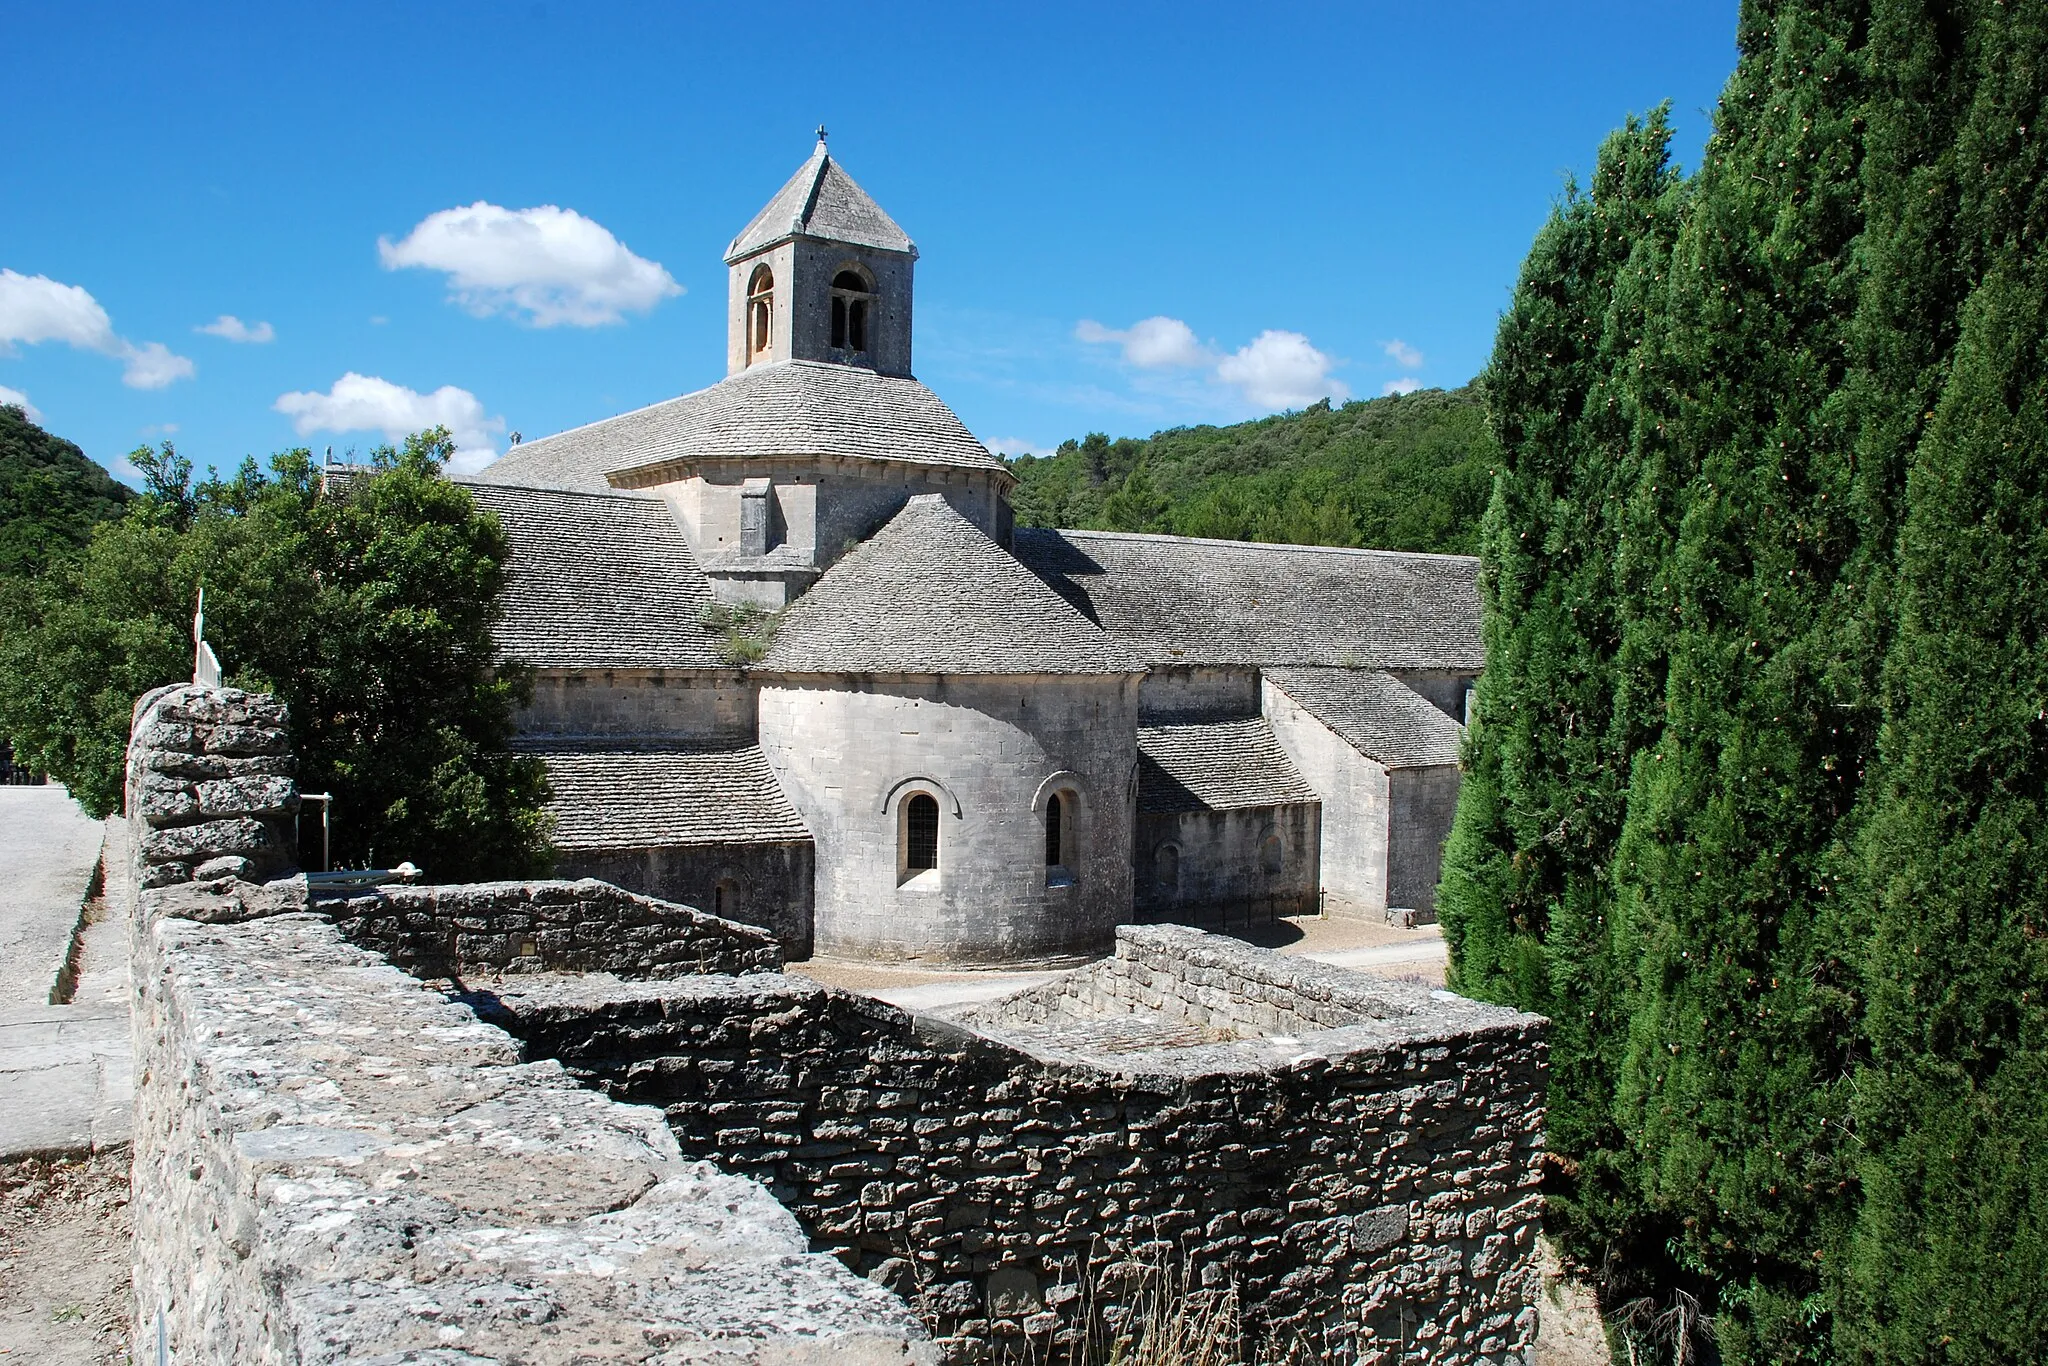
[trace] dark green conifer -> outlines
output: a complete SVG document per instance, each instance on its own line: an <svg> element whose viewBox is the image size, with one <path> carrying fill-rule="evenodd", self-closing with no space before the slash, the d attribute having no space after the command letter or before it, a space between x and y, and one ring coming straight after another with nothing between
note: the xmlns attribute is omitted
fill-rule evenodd
<svg viewBox="0 0 2048 1366"><path fill-rule="evenodd" d="M1976 279L1964 306L1930 291L1930 312L1961 324L1939 399L1912 453L1897 560L1898 631L1886 663L1882 772L1864 845L1873 919L1864 961L1870 1062L1858 1079L1856 1116L1863 1198L1843 1282L1841 1344L1853 1360L2011 1362L2039 1360L2048 1339L2048 592L2048 258L2048 163L2041 136L2048 111L2048 6L1983 4L1949 40L1979 74L1952 157L1955 255L1932 285Z"/></svg>
<svg viewBox="0 0 2048 1366"><path fill-rule="evenodd" d="M1551 1218L1584 1257L1630 1241L1629 1172L1611 1110L1631 968L1611 954L1608 866L1623 812L1628 756L1641 716L1617 714L1615 666L1621 632L1611 580L1622 512L1635 477L1631 411L1620 383L1661 277L1683 194L1669 160L1665 109L1612 135L1601 149L1589 194L1570 189L1530 251L1485 381L1504 458L1483 531L1486 562L1482 583L1489 668L1480 681L1464 796L1446 854L1440 901L1458 989L1551 1015L1550 1146L1560 1157L1550 1184Z"/></svg>

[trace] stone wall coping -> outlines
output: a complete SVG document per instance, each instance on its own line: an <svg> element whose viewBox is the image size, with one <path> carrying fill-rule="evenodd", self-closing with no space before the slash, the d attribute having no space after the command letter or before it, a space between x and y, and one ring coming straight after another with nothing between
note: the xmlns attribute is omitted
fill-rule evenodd
<svg viewBox="0 0 2048 1366"><path fill-rule="evenodd" d="M1113 1078L1126 1084L1179 1088L1207 1077L1360 1068L1372 1060L1434 1043L1452 1047L1487 1039L1540 1040L1546 1022L1542 1017L1324 965L1308 965L1364 993L1394 987L1398 996L1414 996L1412 1013L1302 1033L1153 1047L1136 1040L1116 1040L1106 1049L1099 1033L1080 1020L1029 1024L999 1020L1000 1001L960 1014L918 1012L796 975L775 973L626 980L607 974L538 974L523 976L468 997L488 1019L501 1003L521 1019L551 1014L660 1013L665 1002L700 1008L715 1001L781 1000L791 1008L814 1009L830 999L838 1009L902 1030L949 1051L995 1050L1010 1060L1057 1072ZM1247 945L1245 955L1296 962ZM1167 942L1187 936L1218 937L1174 928ZM1226 948L1218 958L1236 957Z"/></svg>
<svg viewBox="0 0 2048 1366"><path fill-rule="evenodd" d="M684 1159L659 1110L614 1102L575 1083L556 1062L523 1063L521 1045L465 1007L343 940L322 916L286 913L227 925L160 917L141 930L148 1007L137 1027L153 1067L142 1119L136 1179L145 1219L167 1220L196 1199L221 1231L144 1229L145 1264L138 1278L138 1326L153 1338L155 1312L167 1309L180 1359L243 1359L259 1340L297 1361L476 1359L558 1362L572 1346L606 1360L640 1360L649 1346L736 1362L910 1362L936 1359L924 1331L898 1298L809 1248L796 1219L755 1182ZM607 1349L627 1304L631 1342Z"/></svg>

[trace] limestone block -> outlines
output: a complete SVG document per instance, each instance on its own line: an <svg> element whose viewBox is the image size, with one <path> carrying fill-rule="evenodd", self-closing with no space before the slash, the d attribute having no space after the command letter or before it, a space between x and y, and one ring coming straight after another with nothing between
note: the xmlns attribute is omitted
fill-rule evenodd
<svg viewBox="0 0 2048 1366"><path fill-rule="evenodd" d="M272 775L250 775L200 782L197 787L197 799L200 812L209 817L276 815L297 809L297 791L295 783L288 777Z"/></svg>
<svg viewBox="0 0 2048 1366"><path fill-rule="evenodd" d="M281 729L250 725L219 725L205 739L205 749L208 754L235 756L266 756L283 754L288 748L288 738Z"/></svg>
<svg viewBox="0 0 2048 1366"><path fill-rule="evenodd" d="M271 843L271 833L262 822L244 817L150 830L140 840L140 853L146 862L190 861L228 854L254 854L264 850Z"/></svg>

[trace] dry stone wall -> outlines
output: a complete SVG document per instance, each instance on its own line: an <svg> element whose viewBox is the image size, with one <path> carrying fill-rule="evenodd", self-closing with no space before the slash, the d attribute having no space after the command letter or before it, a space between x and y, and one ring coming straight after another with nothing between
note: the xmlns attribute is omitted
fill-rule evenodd
<svg viewBox="0 0 2048 1366"><path fill-rule="evenodd" d="M608 883L585 879L576 881L505 882L446 886L389 886L315 902L348 939L418 977L468 979L484 975L543 972L602 972L649 978L694 974L733 974L779 970L784 959L773 934L680 905L630 893Z"/></svg>
<svg viewBox="0 0 2048 1366"><path fill-rule="evenodd" d="M140 896L131 956L136 1048L134 1341L181 1363L511 1363L546 1366L609 1362L886 1364L935 1362L937 1349L899 1298L813 1252L794 1217L755 1183L682 1156L660 1112L613 1103L548 1062L532 1063L502 1030L343 936L309 901L303 877L256 884L235 875L283 866L279 818L259 815L260 840L207 806L203 783L287 776L281 708L269 697L179 687L143 699L131 748L130 801L142 831L136 858L150 885ZM533 936L550 947L525 957L544 965L591 955L658 973L677 955L735 970L780 963L768 935L592 883L393 889L347 900L345 922L428 968L438 946L458 965L481 965ZM221 766L258 758L272 769Z"/></svg>
<svg viewBox="0 0 2048 1366"><path fill-rule="evenodd" d="M663 1107L685 1153L758 1178L799 1217L817 1245L911 1299L954 1360L1042 1355L1133 1308L1148 1277L1165 1268L1202 1294L1233 1289L1267 1346L1361 1366L1422 1358L1434 1363L1521 1362L1533 1333L1543 1052L1540 1020L1394 983L1348 996L1313 966L1291 979L1274 968L1225 985L1225 970L1259 951L1232 952L1193 930L1120 930L1127 951L1095 978L1103 1009L1053 1010L1054 989L961 1023L910 1015L873 1000L780 976L643 983L544 979L508 985L479 1007L528 1041L530 1056L556 1058L618 1099ZM1129 983L1188 1008L1177 1015L1123 1010ZM1193 949L1186 967L1163 968L1165 958Z"/></svg>

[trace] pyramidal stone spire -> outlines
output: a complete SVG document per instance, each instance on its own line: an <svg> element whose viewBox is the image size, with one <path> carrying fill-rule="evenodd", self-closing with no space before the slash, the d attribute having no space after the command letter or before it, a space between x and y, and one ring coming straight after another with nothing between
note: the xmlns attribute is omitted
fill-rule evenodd
<svg viewBox="0 0 2048 1366"><path fill-rule="evenodd" d="M729 269L729 375L760 365L805 360L860 367L894 375L911 374L911 295L917 248L906 233L831 155L822 124L811 156L732 241L724 257Z"/></svg>
<svg viewBox="0 0 2048 1366"><path fill-rule="evenodd" d="M795 236L916 255L916 246L900 226L868 195L830 154L823 126L812 155L730 244L724 258L729 264Z"/></svg>

